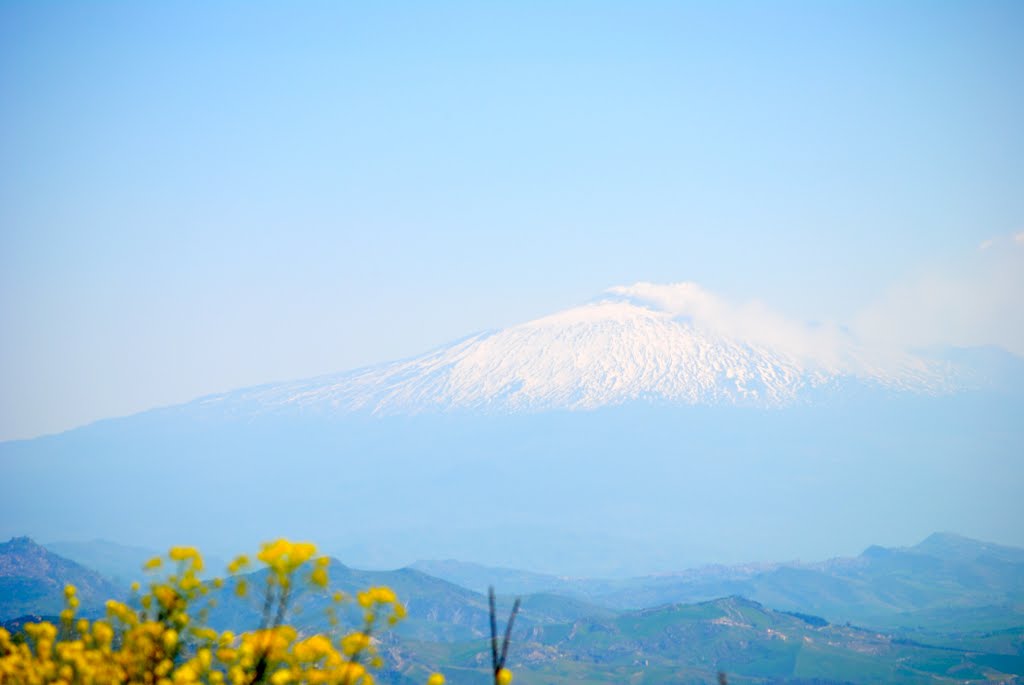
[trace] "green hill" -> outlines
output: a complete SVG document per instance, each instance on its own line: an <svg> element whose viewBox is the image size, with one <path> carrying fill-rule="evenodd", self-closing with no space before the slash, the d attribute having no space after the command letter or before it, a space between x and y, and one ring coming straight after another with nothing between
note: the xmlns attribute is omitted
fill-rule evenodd
<svg viewBox="0 0 1024 685"><path fill-rule="evenodd" d="M672 605L601 619L585 619L566 624L538 627L525 632L513 646L510 663L520 683L714 683L719 670L728 673L731 683L961 683L1018 682L1024 670L1024 655L936 647L869 630L828 624L813 617L800 617L768 609L758 603L735 597L690 605ZM445 673L452 684L479 682L486 672L487 641L441 645L404 644L410 673L417 654L428 654L435 662L446 664Z"/></svg>

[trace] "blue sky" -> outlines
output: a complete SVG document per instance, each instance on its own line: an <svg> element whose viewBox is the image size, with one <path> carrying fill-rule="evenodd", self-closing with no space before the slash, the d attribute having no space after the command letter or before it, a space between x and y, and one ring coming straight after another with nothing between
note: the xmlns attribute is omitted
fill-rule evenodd
<svg viewBox="0 0 1024 685"><path fill-rule="evenodd" d="M587 300L611 285L690 280L734 300L760 299L792 317L850 322L891 293L915 292L934 279L957 283L993 271L976 256L984 240L1011 245L1024 228L1024 9L1020 2L768 3L378 3L3 3L0 10L0 439L24 437L248 384L317 374L415 353L475 330L507 325ZM1020 338L1020 279L997 279L964 298L967 311L998 286L1005 305L991 316L1016 315L1001 338L979 321L972 342L1009 345ZM941 331L907 337L916 343L943 342ZM1011 275L1019 256L999 267Z"/></svg>

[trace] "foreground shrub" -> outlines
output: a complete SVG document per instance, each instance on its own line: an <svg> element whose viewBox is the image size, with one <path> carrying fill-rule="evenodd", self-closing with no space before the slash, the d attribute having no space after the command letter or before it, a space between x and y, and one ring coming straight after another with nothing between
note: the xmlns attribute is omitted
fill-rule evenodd
<svg viewBox="0 0 1024 685"><path fill-rule="evenodd" d="M195 548L177 547L145 564L154 577L143 594L139 583L134 584L129 602L107 601L105 618L93 621L75 616L78 603L74 586L65 587L66 607L56 624L47 621L25 624L25 635L14 637L0 627L0 684L28 684L102 685L118 683L145 685L239 685L272 684L373 685L372 669L382 665L375 646L375 633L403 619L406 610L389 587L372 587L352 597L334 592L328 611L332 631L305 636L286 620L292 594L300 583L327 594L329 559L316 554L315 545L281 540L263 545L256 559L266 568L260 628L237 635L231 631L218 632L207 625L207 615L215 600L211 591L225 587L224 579L200 580L204 559ZM251 567L247 556L239 556L227 568L235 592L242 596L249 591L242 573ZM361 612L362 626L346 632L339 628L338 607L344 604L356 605ZM439 674L430 675L427 685L442 685L445 679Z"/></svg>

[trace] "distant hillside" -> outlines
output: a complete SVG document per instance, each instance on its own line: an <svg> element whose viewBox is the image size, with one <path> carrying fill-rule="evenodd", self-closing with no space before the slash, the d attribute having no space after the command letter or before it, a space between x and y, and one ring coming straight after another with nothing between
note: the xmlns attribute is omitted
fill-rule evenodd
<svg viewBox="0 0 1024 685"><path fill-rule="evenodd" d="M77 589L83 615L102 611L105 600L123 596L124 592L119 586L107 580L96 572L49 551L26 537L18 537L0 545L0 620L7 620L29 615L57 615L64 607L64 586L72 583Z"/></svg>
<svg viewBox="0 0 1024 685"><path fill-rule="evenodd" d="M857 684L1018 683L1024 670L1024 657L1019 653L934 647L855 627L830 625L812 616L801 617L774 611L752 601L734 597L691 605L673 605L623 614L609 619L585 619L561 625L535 627L513 645L510 667L524 682L557 684L624 683L714 683L719 670L728 673L730 683ZM487 641L442 646L413 644L395 648L396 653L408 650L407 658L419 653L448 666L444 672L451 685L481 682L489 656ZM386 679L392 682L407 682L403 672ZM406 673L414 672L413 661L406 661Z"/></svg>
<svg viewBox="0 0 1024 685"><path fill-rule="evenodd" d="M548 592L568 594L579 594L582 587L592 588L601 581L538 573L517 569L490 566L449 559L447 560L421 560L411 564L410 568L444 579L480 593L485 593L491 585L509 593L541 593ZM607 585L610 590L614 587L616 581L610 581Z"/></svg>
<svg viewBox="0 0 1024 685"><path fill-rule="evenodd" d="M939 532L933 534L917 545L907 548L903 551L930 556L951 561L972 562L981 559L987 559L1006 562L1013 564L1024 564L1024 549L975 540L964 536L946 532Z"/></svg>
<svg viewBox="0 0 1024 685"><path fill-rule="evenodd" d="M994 615L1002 615L1002 627L1024 624L1024 549L1003 546L946 533L936 533L914 547L896 548L871 547L857 557L836 559L815 564L758 564L704 567L673 574L618 580L571 579L508 569L496 569L455 562L417 562L416 567L469 587L478 587L490 572L510 593L535 588L619 609L638 609L672 603L704 601L730 595L744 596L782 610L800 611L824 616L834 622L852 622L878 626L917 626L924 617L961 609L968 611L988 607L989 626Z"/></svg>
<svg viewBox="0 0 1024 685"><path fill-rule="evenodd" d="M333 559L330 568L330 591L341 591L351 596L371 586L385 585L394 589L408 609L408 617L397 628L394 634L407 638L447 642L483 637L488 629L488 604L485 596L413 569L389 571L368 571L352 569ZM0 546L0 619L19 625L23 617L56 616L64 606L63 587L70 582L78 588L84 614L101 612L106 599L124 597L123 586L110 582L94 571L51 552L27 538L16 538ZM238 630L257 628L261 615L265 570L243 576L254 592L242 600L234 596L234 584L229 584L217 597L218 601L210 616L211 625ZM528 627L577 620L585 616L611 616L614 612L573 598L540 594L524 596L518 625ZM328 604L325 593L304 590L295 593L291 620L307 629L329 629L324 610ZM122 550L119 546L99 543L85 543L78 550L93 551L105 549ZM498 599L501 610L509 611L512 598L503 596Z"/></svg>
<svg viewBox="0 0 1024 685"><path fill-rule="evenodd" d="M370 586L384 585L393 588L408 608L408 617L395 628L395 634L408 639L448 642L475 639L489 634L488 604L486 596L413 569L401 569L393 571L364 571L350 568L335 560L330 565L330 591L338 590L351 595ZM586 616L613 616L614 612L577 599L551 595L523 595L518 624L523 628L577 620ZM218 598L218 604L211 614L211 624L223 628L240 629L258 627L262 603L259 590L265 586L265 571L246 575L246 582L253 591L249 597L241 600L234 596L233 584L228 584ZM328 605L325 594L300 591L294 597L295 621L308 628L324 629L328 627L324 611ZM511 608L511 596L504 595L499 598L499 610L506 612Z"/></svg>

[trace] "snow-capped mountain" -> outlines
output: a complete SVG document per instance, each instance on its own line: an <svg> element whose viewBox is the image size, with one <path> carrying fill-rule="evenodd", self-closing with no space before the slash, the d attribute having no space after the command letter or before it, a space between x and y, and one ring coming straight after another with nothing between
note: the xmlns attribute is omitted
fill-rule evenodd
<svg viewBox="0 0 1024 685"><path fill-rule="evenodd" d="M640 400L678 404L733 404L772 407L798 402L813 389L850 382L908 391L934 393L950 388L947 365L906 354L883 354L867 349L838 328L798 325L762 311L726 311L724 303L694 285L655 286L640 284L610 289L595 301L506 329L477 334L411 359L311 379L269 385L203 398L201 404L241 410L299 409L315 412L365 412L388 415L438 411L474 410L507 412L596 408Z"/></svg>
<svg viewBox="0 0 1024 685"><path fill-rule="evenodd" d="M101 536L156 545L184 540L229 553L277 534L327 542L348 560L382 568L429 556L468 559L494 565L593 575L675 568L702 561L767 558L780 530L802 545L793 556L827 556L836 530L856 530L865 541L959 527L995 539L1019 540L1021 446L1024 442L1024 360L997 349L934 350L927 355L885 351L836 326L798 324L759 305L731 306L694 285L636 285L609 290L589 303L515 326L469 337L415 358L322 377L238 390L31 440L0 443L0 538L28 533L48 539L90 539ZM736 411L733 406L788 407L785 411ZM173 493L173 516L156 493Z"/></svg>

